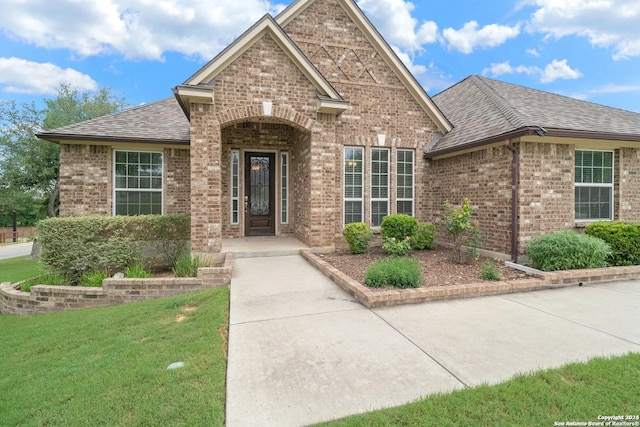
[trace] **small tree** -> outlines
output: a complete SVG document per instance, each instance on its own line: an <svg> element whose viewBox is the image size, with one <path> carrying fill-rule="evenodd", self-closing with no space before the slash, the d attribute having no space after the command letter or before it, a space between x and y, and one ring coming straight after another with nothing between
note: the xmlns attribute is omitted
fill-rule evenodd
<svg viewBox="0 0 640 427"><path fill-rule="evenodd" d="M454 254L454 262L461 264L466 263L466 258L463 254L462 249L463 246L469 246L471 254L475 256L477 253L477 247L479 244L479 230L477 226L471 223L471 219L473 212L473 208L469 199L465 197L462 202L459 208L452 205L446 200L444 204L444 215L442 219L444 226L446 235L452 239Z"/></svg>

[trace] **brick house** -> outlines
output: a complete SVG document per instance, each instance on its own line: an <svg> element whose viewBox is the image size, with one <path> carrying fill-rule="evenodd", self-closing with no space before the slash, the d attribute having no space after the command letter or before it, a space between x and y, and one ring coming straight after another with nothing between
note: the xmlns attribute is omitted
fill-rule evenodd
<svg viewBox="0 0 640 427"><path fill-rule="evenodd" d="M173 90L174 97L112 115L42 133L38 137L60 144L60 212L62 216L98 214L190 213L192 222L191 241L193 252L220 252L222 239L249 236L295 236L311 247L332 247L341 242L344 223L363 221L377 227L386 214L407 213L423 221L434 221L446 199L456 203L466 195L476 205L486 250L517 256L529 238L551 230L577 227L586 220L619 218L639 219L640 167L640 115L475 76L471 76L431 99L352 0L297 0L275 18L266 15L199 71Z"/></svg>

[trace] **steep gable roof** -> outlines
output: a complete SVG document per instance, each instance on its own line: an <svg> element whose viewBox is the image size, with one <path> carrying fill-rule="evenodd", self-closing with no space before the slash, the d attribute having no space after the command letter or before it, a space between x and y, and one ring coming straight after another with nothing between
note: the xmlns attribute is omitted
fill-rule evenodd
<svg viewBox="0 0 640 427"><path fill-rule="evenodd" d="M188 145L190 140L190 131L188 122L174 98L168 98L160 101L125 110L119 113L103 116L75 124L40 133L35 136L54 142L58 142L62 140L91 141L109 141L174 144Z"/></svg>
<svg viewBox="0 0 640 427"><path fill-rule="evenodd" d="M455 127L452 131L426 149L426 154L432 156L465 149L518 136L534 134L540 132L550 136L586 138L612 140L640 141L640 114L571 98L530 88L472 75L433 97L434 101L451 120Z"/></svg>
<svg viewBox="0 0 640 427"><path fill-rule="evenodd" d="M346 110L346 103L340 95L282 29L270 15L265 15L249 29L181 85L173 90L188 116L189 112L185 106L189 97L193 97L205 99L212 101L214 95L215 77L266 34L270 35L273 39L316 89L318 94L319 112L340 112Z"/></svg>
<svg viewBox="0 0 640 427"><path fill-rule="evenodd" d="M353 0L334 0L340 5L385 61L402 83L433 121L442 133L449 132L453 127L448 119L432 100L393 50ZM280 26L284 27L313 3L320 0L296 0L279 14L275 19Z"/></svg>

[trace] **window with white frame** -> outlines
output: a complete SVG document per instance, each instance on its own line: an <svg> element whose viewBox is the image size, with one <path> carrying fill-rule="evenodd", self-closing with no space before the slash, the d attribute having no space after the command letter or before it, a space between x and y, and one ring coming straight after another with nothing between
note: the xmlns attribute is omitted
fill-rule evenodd
<svg viewBox="0 0 640 427"><path fill-rule="evenodd" d="M344 152L344 223L363 222L363 172L364 150L362 147L345 147Z"/></svg>
<svg viewBox="0 0 640 427"><path fill-rule="evenodd" d="M397 149L396 166L396 213L401 214L414 215L414 150Z"/></svg>
<svg viewBox="0 0 640 427"><path fill-rule="evenodd" d="M613 219L613 161L614 155L613 151L579 150L575 150L575 217L576 221L608 220Z"/></svg>
<svg viewBox="0 0 640 427"><path fill-rule="evenodd" d="M114 215L129 215L162 214L163 186L163 154L159 152L115 151L114 160Z"/></svg>
<svg viewBox="0 0 640 427"><path fill-rule="evenodd" d="M385 148L372 148L371 155L371 225L375 227L380 227L383 217L389 214L389 150Z"/></svg>
<svg viewBox="0 0 640 427"><path fill-rule="evenodd" d="M289 202L288 185L289 168L288 157L288 153L284 152L281 155L281 223L284 224L288 223Z"/></svg>
<svg viewBox="0 0 640 427"><path fill-rule="evenodd" d="M239 224L239 151L233 149L231 152L231 219L231 224Z"/></svg>

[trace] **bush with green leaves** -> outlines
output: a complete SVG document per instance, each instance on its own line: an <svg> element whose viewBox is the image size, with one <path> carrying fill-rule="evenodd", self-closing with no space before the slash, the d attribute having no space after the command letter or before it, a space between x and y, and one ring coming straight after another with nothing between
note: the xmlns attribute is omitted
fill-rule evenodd
<svg viewBox="0 0 640 427"><path fill-rule="evenodd" d="M419 222L415 233L411 238L411 243L412 249L418 250L431 249L435 248L435 236L436 228L434 224L423 222Z"/></svg>
<svg viewBox="0 0 640 427"><path fill-rule="evenodd" d="M423 280L420 263L415 259L407 257L393 257L380 260L371 265L367 271L365 277L365 284L370 287L379 288L390 286L400 288L417 288L421 287Z"/></svg>
<svg viewBox="0 0 640 427"><path fill-rule="evenodd" d="M69 279L66 276L57 274L45 274L40 276L29 279L21 283L20 290L24 292L29 292L32 286L40 285L57 286L69 286L71 283Z"/></svg>
<svg viewBox="0 0 640 427"><path fill-rule="evenodd" d="M346 240L352 253L357 254L366 252L369 248L373 234L373 232L368 224L361 222L352 223L346 224L343 233Z"/></svg>
<svg viewBox="0 0 640 427"><path fill-rule="evenodd" d="M452 242L454 255L454 261L459 264L464 264L467 260L462 251L463 246L469 247L469 255L473 257L477 256L477 248L480 243L480 233L478 227L471 222L473 212L473 208L469 199L464 197L459 208L454 206L448 201L444 202L444 214L442 220L444 227L445 234L450 237Z"/></svg>
<svg viewBox="0 0 640 427"><path fill-rule="evenodd" d="M383 237L382 247L389 255L394 256L405 256L410 252L411 248L411 237L407 236L406 238L402 239L397 239L394 237L389 238Z"/></svg>
<svg viewBox="0 0 640 427"><path fill-rule="evenodd" d="M480 278L484 280L497 281L501 280L501 276L499 268L496 265L492 260L487 260L481 264L480 269Z"/></svg>
<svg viewBox="0 0 640 427"><path fill-rule="evenodd" d="M394 238L397 240L403 240L408 236L412 238L416 232L418 227L418 222L416 218L405 214L396 214L392 215L388 215L384 217L381 223L381 231L383 238Z"/></svg>
<svg viewBox="0 0 640 427"><path fill-rule="evenodd" d="M153 278L153 273L141 262L139 261L127 267L124 274L126 278Z"/></svg>
<svg viewBox="0 0 640 427"><path fill-rule="evenodd" d="M179 257L172 269L173 272L176 277L197 277L198 268L203 267L209 267L210 263L195 254L194 256L187 254Z"/></svg>
<svg viewBox="0 0 640 427"><path fill-rule="evenodd" d="M608 244L601 239L567 230L539 236L530 241L525 248L533 267L545 271L551 271L607 267L608 258L612 252Z"/></svg>
<svg viewBox="0 0 640 427"><path fill-rule="evenodd" d="M602 239L609 244L612 252L608 259L609 265L616 266L621 266L640 265L640 222L632 222L614 221L612 222L596 222L589 225L585 228L585 234Z"/></svg>
<svg viewBox="0 0 640 427"><path fill-rule="evenodd" d="M79 286L86 287L102 287L103 280L109 277L109 272L102 270L104 271L96 271L83 274L80 279Z"/></svg>
<svg viewBox="0 0 640 427"><path fill-rule="evenodd" d="M93 216L66 218L52 218L42 221L38 225L41 261L46 272L66 275L73 284L78 284L83 274L95 271L107 271L110 275L118 271L122 271L137 260L143 259L147 264L155 268L170 268L179 254L187 252L190 235L190 219L186 214L160 216L156 215L130 216Z"/></svg>

